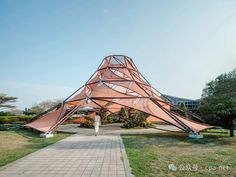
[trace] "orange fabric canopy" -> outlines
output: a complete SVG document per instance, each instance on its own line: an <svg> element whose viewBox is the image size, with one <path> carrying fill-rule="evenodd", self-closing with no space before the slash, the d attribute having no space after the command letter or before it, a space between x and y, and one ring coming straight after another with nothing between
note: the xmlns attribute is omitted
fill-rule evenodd
<svg viewBox="0 0 236 177"><path fill-rule="evenodd" d="M149 83L141 74L136 67L131 58L120 55L113 55L105 58L98 69L86 83L86 84L74 93L64 101L60 109L51 112L43 116L31 123L24 125L33 128L43 132L50 132L54 130L79 108L89 106L95 108L106 108L110 113L119 111L122 106L126 106L146 113L150 115L150 120L155 118L159 121L163 121L182 129L183 131L196 133L208 128L212 127L194 122L174 113L170 110L171 104L162 98L153 88Z"/></svg>

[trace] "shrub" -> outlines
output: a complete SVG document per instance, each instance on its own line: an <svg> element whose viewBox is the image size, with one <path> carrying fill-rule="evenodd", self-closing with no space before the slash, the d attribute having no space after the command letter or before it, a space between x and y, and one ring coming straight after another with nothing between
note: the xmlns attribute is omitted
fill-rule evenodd
<svg viewBox="0 0 236 177"><path fill-rule="evenodd" d="M0 116L7 116L9 113L8 112L0 111Z"/></svg>
<svg viewBox="0 0 236 177"><path fill-rule="evenodd" d="M142 112L138 111L131 110L131 112L129 109L128 113L129 117L125 117L124 120L123 127L126 128L142 127L146 128L151 126L151 122L146 120L146 119L148 116L148 115Z"/></svg>
<svg viewBox="0 0 236 177"><path fill-rule="evenodd" d="M120 120L117 114L113 113L114 114L111 114L106 117L106 121L104 122L101 123L119 123L120 121Z"/></svg>
<svg viewBox="0 0 236 177"><path fill-rule="evenodd" d="M98 113L101 119L101 122L104 124L108 122L107 117L107 109L105 108L101 108Z"/></svg>
<svg viewBox="0 0 236 177"><path fill-rule="evenodd" d="M22 128L19 124L3 124L1 125L0 126L0 131L10 130L14 130Z"/></svg>
<svg viewBox="0 0 236 177"><path fill-rule="evenodd" d="M120 122L120 121L119 117L117 113L112 113L112 114L104 116L103 114L102 117L101 116L101 114L99 114L101 118L101 119L101 123L104 124L112 123L116 123Z"/></svg>
<svg viewBox="0 0 236 177"><path fill-rule="evenodd" d="M7 121L7 117L5 116L1 116L0 119L0 124L5 124Z"/></svg>
<svg viewBox="0 0 236 177"><path fill-rule="evenodd" d="M0 124L23 124L32 119L34 117L32 116L0 116Z"/></svg>
<svg viewBox="0 0 236 177"><path fill-rule="evenodd" d="M125 107L122 107L118 113L119 122L124 122L124 120L126 116L126 111Z"/></svg>
<svg viewBox="0 0 236 177"><path fill-rule="evenodd" d="M113 123L116 122L112 119L114 119L113 116L107 116L107 123Z"/></svg>
<svg viewBox="0 0 236 177"><path fill-rule="evenodd" d="M86 121L80 124L80 127L87 128L94 128L94 119L93 119L89 117L85 116L85 119Z"/></svg>

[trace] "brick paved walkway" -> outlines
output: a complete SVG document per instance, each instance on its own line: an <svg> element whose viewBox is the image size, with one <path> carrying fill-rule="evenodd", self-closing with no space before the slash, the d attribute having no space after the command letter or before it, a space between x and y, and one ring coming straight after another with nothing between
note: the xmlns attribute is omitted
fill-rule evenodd
<svg viewBox="0 0 236 177"><path fill-rule="evenodd" d="M41 176L49 177L70 176L81 177L79 176L88 177L126 177L130 176L130 169L128 168L126 156L119 136L115 135L111 136L106 135L96 136L88 136L76 134L61 141L53 145L47 147L29 155L15 162L0 169L0 177L13 177L17 176L32 177L43 177Z"/></svg>

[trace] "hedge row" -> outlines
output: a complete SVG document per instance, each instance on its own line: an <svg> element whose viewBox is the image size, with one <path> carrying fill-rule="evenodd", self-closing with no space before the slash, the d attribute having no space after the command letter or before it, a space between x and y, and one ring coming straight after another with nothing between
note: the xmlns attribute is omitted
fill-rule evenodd
<svg viewBox="0 0 236 177"><path fill-rule="evenodd" d="M0 116L0 124L23 124L27 122L34 117L30 115L28 116Z"/></svg>

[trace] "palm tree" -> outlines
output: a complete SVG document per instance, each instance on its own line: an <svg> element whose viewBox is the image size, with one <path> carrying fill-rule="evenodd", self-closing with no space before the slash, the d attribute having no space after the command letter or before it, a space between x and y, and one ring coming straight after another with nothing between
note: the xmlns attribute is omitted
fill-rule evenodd
<svg viewBox="0 0 236 177"><path fill-rule="evenodd" d="M10 103L16 102L17 98L18 97L7 96L6 94L0 93L0 109L9 108L15 108L15 106L11 104L7 104Z"/></svg>

